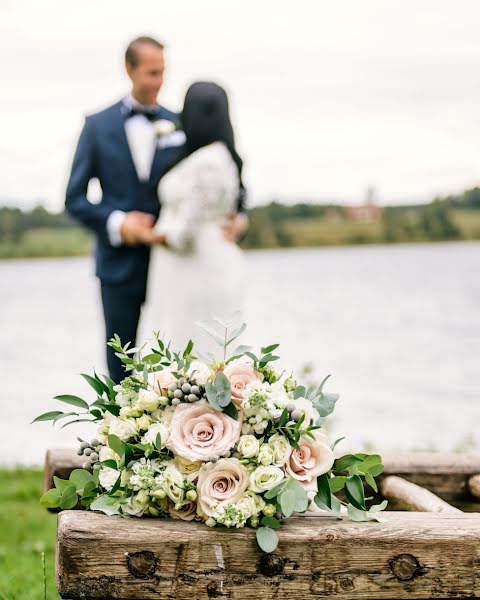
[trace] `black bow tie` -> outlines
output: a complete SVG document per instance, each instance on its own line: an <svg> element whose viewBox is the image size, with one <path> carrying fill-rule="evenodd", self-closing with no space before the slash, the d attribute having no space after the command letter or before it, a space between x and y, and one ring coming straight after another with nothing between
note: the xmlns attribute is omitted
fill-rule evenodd
<svg viewBox="0 0 480 600"><path fill-rule="evenodd" d="M140 115L144 116L150 121L154 121L160 119L161 115L161 111L160 107L157 109L147 110L135 108L131 107L126 113L125 118L127 119L133 116Z"/></svg>

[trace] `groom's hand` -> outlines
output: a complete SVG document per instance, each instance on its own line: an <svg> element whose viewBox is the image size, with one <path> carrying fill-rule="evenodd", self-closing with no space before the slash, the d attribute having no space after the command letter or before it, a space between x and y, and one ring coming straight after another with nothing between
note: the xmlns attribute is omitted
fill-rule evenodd
<svg viewBox="0 0 480 600"><path fill-rule="evenodd" d="M131 211L126 214L120 229L120 232L123 243L127 245L145 244L149 245L160 242L160 237L154 232L153 227L155 220L154 216L150 214L138 211Z"/></svg>

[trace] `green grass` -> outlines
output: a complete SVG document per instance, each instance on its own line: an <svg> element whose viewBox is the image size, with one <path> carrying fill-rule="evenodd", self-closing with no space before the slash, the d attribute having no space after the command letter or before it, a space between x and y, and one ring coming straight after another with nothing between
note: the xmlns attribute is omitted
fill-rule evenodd
<svg viewBox="0 0 480 600"><path fill-rule="evenodd" d="M7 242L0 241L0 258L15 258L83 256L89 254L91 250L92 240L91 235L83 229L78 227L56 229L52 228L38 228L27 231L17 243Z"/></svg>
<svg viewBox="0 0 480 600"><path fill-rule="evenodd" d="M47 600L59 600L54 581L55 542L56 528L56 516L39 505L42 485L42 473L41 469L19 468L17 469L1 469L0 506L0 600L44 600L43 582L42 551L46 554Z"/></svg>

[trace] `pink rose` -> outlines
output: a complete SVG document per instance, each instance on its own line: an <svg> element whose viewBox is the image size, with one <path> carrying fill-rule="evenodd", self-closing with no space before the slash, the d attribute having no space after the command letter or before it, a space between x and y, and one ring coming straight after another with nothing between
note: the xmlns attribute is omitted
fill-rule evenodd
<svg viewBox="0 0 480 600"><path fill-rule="evenodd" d="M326 435L313 430L314 440L305 434L298 442L299 449L293 449L286 465L286 472L300 483L306 490L311 489L314 484L317 477L327 472L332 468L334 460L334 454L328 445Z"/></svg>
<svg viewBox="0 0 480 600"><path fill-rule="evenodd" d="M238 406L240 405L243 398L243 393L247 385L263 379L262 375L255 370L252 364L235 360L230 363L224 368L223 372L229 381L231 386L232 401Z"/></svg>
<svg viewBox="0 0 480 600"><path fill-rule="evenodd" d="M151 387L157 392L168 389L169 385L173 383L177 383L177 379L173 373L178 371L178 367L177 363L172 363L172 365L166 367L160 371L157 371L149 374L148 378L148 382Z"/></svg>
<svg viewBox="0 0 480 600"><path fill-rule="evenodd" d="M213 409L205 399L192 404L182 403L176 407L170 425L170 436L166 446L175 454L186 460L193 462L200 461L205 462L213 458L217 458L227 454L240 437L242 421L240 413L238 421L233 419L224 413Z"/></svg>
<svg viewBox="0 0 480 600"><path fill-rule="evenodd" d="M238 501L249 485L249 473L236 457L235 458L221 459L215 463L209 463L202 468L198 479L197 488L198 497L197 502L197 510L199 515L204 519L213 516L216 504L233 504Z"/></svg>

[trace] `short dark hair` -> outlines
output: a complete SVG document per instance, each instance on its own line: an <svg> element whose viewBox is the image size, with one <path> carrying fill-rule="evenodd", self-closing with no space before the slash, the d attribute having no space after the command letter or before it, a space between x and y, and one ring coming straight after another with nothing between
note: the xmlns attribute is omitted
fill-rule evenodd
<svg viewBox="0 0 480 600"><path fill-rule="evenodd" d="M164 49L164 45L159 41L151 37L147 36L140 36L130 42L126 50L125 55L125 64L133 67L137 66L139 61L138 52L138 46L144 44L149 44L153 46L162 50Z"/></svg>

